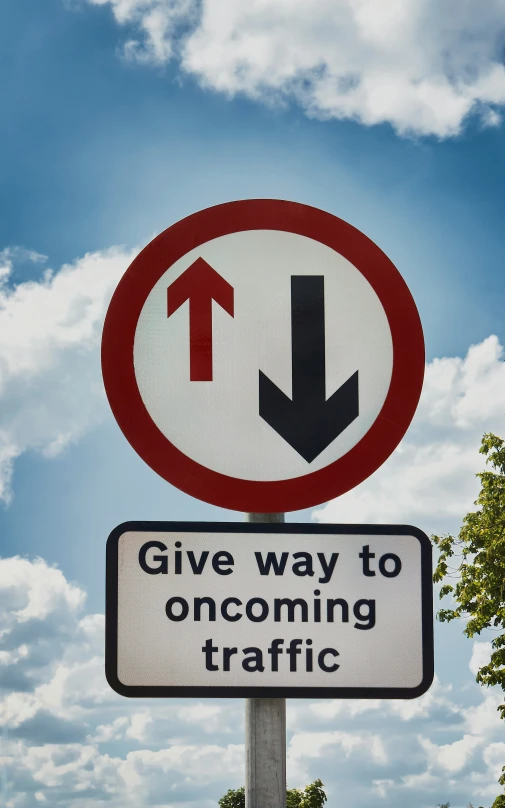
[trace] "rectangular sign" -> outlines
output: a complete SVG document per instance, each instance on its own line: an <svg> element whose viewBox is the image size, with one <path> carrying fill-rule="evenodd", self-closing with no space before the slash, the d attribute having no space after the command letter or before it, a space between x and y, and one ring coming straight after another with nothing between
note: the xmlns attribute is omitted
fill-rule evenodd
<svg viewBox="0 0 505 808"><path fill-rule="evenodd" d="M113 689L124 696L195 697L410 698L422 695L432 684L434 667L433 652L432 556L430 539L414 526L372 525L128 522L114 529L107 542L106 619L106 678Z"/></svg>

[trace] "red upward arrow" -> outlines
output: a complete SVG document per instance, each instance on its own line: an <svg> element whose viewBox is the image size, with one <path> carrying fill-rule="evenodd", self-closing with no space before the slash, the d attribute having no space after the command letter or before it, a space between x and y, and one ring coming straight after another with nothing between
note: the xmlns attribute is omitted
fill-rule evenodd
<svg viewBox="0 0 505 808"><path fill-rule="evenodd" d="M190 381L213 381L212 347L212 300L216 301L229 315L234 316L234 288L202 258L198 258L192 265L167 288L167 316L170 317L185 301L189 300L190 375Z"/></svg>

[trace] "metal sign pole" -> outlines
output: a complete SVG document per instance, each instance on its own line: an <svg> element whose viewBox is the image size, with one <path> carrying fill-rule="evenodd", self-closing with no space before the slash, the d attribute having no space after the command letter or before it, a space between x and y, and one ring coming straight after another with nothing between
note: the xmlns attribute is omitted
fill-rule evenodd
<svg viewBox="0 0 505 808"><path fill-rule="evenodd" d="M245 808L285 808L286 802L286 698L247 698L246 702L245 723L246 772L245 783ZM259 523L275 523L284 522L284 513L247 513L246 522Z"/></svg>

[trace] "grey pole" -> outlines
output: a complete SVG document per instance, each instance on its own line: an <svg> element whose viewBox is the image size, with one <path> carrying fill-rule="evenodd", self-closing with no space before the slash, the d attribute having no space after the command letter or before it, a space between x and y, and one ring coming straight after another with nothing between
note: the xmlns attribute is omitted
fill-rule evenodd
<svg viewBox="0 0 505 808"><path fill-rule="evenodd" d="M246 766L245 791L245 808L285 808L286 804L286 700L282 698L247 698L246 703L245 728ZM284 522L284 513L248 513L245 521L256 523L275 523Z"/></svg>

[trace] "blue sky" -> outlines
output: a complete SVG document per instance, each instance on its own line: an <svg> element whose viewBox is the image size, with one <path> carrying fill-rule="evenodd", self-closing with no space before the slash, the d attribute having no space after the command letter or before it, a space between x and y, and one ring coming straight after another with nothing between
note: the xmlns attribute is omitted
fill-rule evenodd
<svg viewBox="0 0 505 808"><path fill-rule="evenodd" d="M402 10L384 1L384 20L359 0L337 0L338 21L323 1L296 0L286 24L282 2L224 5L166 0L4 0L0 13L0 267L4 268L0 299L0 528L2 540L0 587L7 655L0 662L15 672L2 680L4 803L17 808L46 804L77 808L124 805L130 791L140 805L211 807L226 788L243 780L241 701L127 703L105 689L101 657L105 538L116 524L131 519L241 520L242 515L193 500L162 481L136 456L117 428L102 395L98 350L102 319L111 293L130 260L154 235L182 217L213 204L241 198L270 197L299 201L336 213L368 234L398 266L417 302L425 333L428 366L422 402L401 450L357 490L316 510L290 514L289 520L412 522L428 532L455 531L476 497L480 437L487 429L503 435L505 422L503 189L505 182L505 129L499 117L505 98L502 76L503 10L497 0L479 15L466 3L444 19L430 0L419 15L410 2ZM436 628L436 684L420 703L376 705L298 702L289 707L290 777L323 778L332 802L342 793L349 808L410 804L425 808L449 799L453 808L492 804L505 752L495 707L501 697L474 684L475 660L486 659L488 635L475 644L461 636L460 624ZM339 53L349 60L354 95L345 95ZM18 618L27 603L34 612L30 618ZM239 63L232 43L242 42Z"/></svg>

